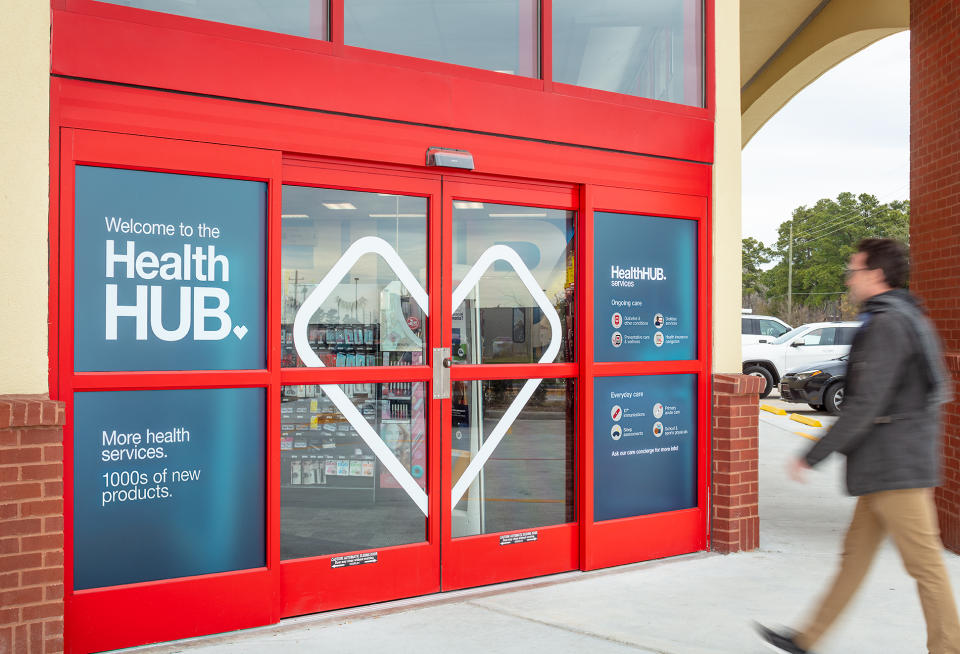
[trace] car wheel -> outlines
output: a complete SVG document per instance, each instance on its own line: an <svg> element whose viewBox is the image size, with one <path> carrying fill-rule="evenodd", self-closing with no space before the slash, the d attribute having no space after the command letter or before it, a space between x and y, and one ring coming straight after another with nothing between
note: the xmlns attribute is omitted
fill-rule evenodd
<svg viewBox="0 0 960 654"><path fill-rule="evenodd" d="M845 386L843 382L836 382L826 389L824 396L824 402L826 410L833 415L839 415L842 410L842 405L844 400Z"/></svg>
<svg viewBox="0 0 960 654"><path fill-rule="evenodd" d="M825 411L825 406L821 404L816 404L808 403L808 405L816 411L820 412Z"/></svg>
<svg viewBox="0 0 960 654"><path fill-rule="evenodd" d="M762 399L767 397L770 393L774 384L773 376L767 369L762 366L756 365L745 366L743 370L744 374L760 377L764 379L766 383L765 387L761 392L759 396Z"/></svg>

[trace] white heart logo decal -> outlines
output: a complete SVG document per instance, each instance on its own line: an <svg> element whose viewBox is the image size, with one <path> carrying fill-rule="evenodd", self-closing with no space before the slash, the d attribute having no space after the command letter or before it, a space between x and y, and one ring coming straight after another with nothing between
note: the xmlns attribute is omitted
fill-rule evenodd
<svg viewBox="0 0 960 654"><path fill-rule="evenodd" d="M378 254L391 268L427 316L429 308L428 295L394 249L384 240L378 237L363 237L351 245L304 301L295 317L293 334L295 348L301 360L309 367L324 367L323 363L310 346L307 336L309 320L361 256L368 253ZM551 341L539 362L551 362L559 351L561 334L559 316L518 254L510 246L494 245L483 253L452 294L452 310L456 309L490 266L497 260L503 260L511 265L548 319L551 327ZM337 384L320 384L321 388L424 514L428 515L428 496ZM479 450L451 491L452 505L456 504L478 474L537 387L543 379L528 379L486 441Z"/></svg>
<svg viewBox="0 0 960 654"><path fill-rule="evenodd" d="M236 336L240 340L242 340L248 332L248 328L243 325L239 325L234 327L232 331Z"/></svg>

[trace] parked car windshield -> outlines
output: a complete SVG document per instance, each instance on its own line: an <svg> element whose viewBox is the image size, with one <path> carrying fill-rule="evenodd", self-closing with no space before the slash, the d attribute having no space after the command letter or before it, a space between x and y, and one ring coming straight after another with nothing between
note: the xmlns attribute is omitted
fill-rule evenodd
<svg viewBox="0 0 960 654"><path fill-rule="evenodd" d="M787 332L770 343L774 344L781 344L786 342L803 331L804 327L802 326L793 329Z"/></svg>

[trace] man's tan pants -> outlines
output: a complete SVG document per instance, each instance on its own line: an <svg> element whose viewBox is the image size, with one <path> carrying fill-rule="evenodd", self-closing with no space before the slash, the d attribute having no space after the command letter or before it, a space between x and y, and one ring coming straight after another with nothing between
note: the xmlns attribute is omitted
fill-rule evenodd
<svg viewBox="0 0 960 654"><path fill-rule="evenodd" d="M795 640L800 647L807 649L817 642L842 612L861 584L885 535L890 534L908 573L916 580L927 629L927 646L930 654L960 654L960 625L948 575L943 562L942 549L932 489L905 489L879 492L860 496L845 539L840 568L833 582L808 625L796 635Z"/></svg>

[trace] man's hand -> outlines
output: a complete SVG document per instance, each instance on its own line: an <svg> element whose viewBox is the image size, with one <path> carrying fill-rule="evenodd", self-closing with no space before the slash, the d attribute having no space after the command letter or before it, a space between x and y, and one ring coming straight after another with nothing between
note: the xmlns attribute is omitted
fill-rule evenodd
<svg viewBox="0 0 960 654"><path fill-rule="evenodd" d="M794 481L801 483L806 483L806 473L810 470L810 466L801 458L793 458L788 465L788 476Z"/></svg>

